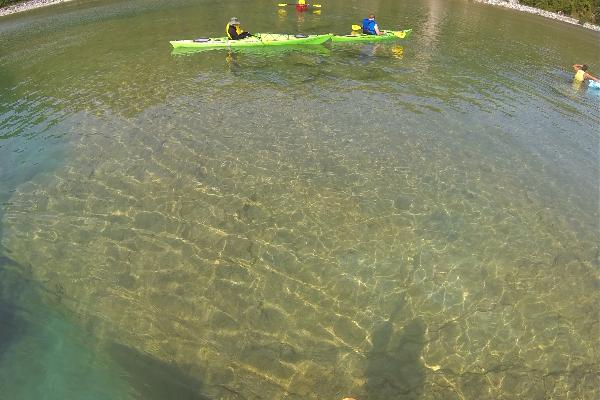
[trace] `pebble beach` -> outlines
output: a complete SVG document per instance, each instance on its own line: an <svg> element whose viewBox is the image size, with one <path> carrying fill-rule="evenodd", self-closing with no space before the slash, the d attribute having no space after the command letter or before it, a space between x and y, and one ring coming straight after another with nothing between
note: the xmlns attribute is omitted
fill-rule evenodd
<svg viewBox="0 0 600 400"><path fill-rule="evenodd" d="M12 4L2 8L0 8L0 16L3 16L25 11L31 10L37 8L53 5L70 1L72 0L31 0L33 1L28 1Z"/></svg>
<svg viewBox="0 0 600 400"><path fill-rule="evenodd" d="M557 13L547 11L532 7L519 4L517 1L503 0L474 0L475 2L487 4L513 9L519 11L542 16L548 18L565 22L572 24L579 25L591 30L600 31L600 26L589 23L580 24L578 20L574 18Z"/></svg>

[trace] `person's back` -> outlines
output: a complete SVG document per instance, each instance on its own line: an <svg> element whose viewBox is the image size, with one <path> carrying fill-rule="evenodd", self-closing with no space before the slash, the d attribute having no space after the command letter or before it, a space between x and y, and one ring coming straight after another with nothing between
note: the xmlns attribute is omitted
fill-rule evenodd
<svg viewBox="0 0 600 400"><path fill-rule="evenodd" d="M574 68L576 72L574 78L574 80L581 82L583 82L585 79L585 72L587 69L587 65L581 65L578 69L575 64L574 67Z"/></svg>
<svg viewBox="0 0 600 400"><path fill-rule="evenodd" d="M232 17L229 22L226 26L226 32L228 39L233 40L237 40L246 38L252 36L249 32L243 31L240 25L239 21L236 17Z"/></svg>
<svg viewBox="0 0 600 400"><path fill-rule="evenodd" d="M364 34L375 35L380 35L381 33L375 20L375 15L371 13L368 17L363 19L362 24L362 29Z"/></svg>

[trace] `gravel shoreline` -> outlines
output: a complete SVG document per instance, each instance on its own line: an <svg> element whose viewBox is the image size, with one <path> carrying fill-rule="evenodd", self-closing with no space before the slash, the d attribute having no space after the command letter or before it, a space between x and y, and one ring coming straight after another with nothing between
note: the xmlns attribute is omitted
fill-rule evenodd
<svg viewBox="0 0 600 400"><path fill-rule="evenodd" d="M591 24L587 22L581 25L577 19L563 15L519 4L517 0L473 0L475 2L499 6L537 15L543 16L548 18L582 26L585 28L597 31L600 31L600 26ZM70 1L72 0L32 0L0 8L0 16L8 15L37 8L61 3Z"/></svg>
<svg viewBox="0 0 600 400"><path fill-rule="evenodd" d="M72 0L32 0L10 5L2 8L0 8L0 16L3 16L12 14L33 9L52 5L67 2Z"/></svg>
<svg viewBox="0 0 600 400"><path fill-rule="evenodd" d="M519 4L518 1L512 0L474 0L475 2L499 6L516 10L523 12L539 15L544 17L569 23L582 26L585 28L597 31L600 31L600 26L589 23L580 24L577 19L556 13L539 9L532 7Z"/></svg>

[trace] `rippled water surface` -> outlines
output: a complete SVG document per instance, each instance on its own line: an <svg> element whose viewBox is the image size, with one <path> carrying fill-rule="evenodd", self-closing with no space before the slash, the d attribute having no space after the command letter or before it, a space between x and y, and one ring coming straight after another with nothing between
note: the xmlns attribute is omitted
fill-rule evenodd
<svg viewBox="0 0 600 400"><path fill-rule="evenodd" d="M598 206L600 91L572 85L570 64L584 62L600 73L599 35L581 28L464 1L324 1L321 13L297 14L293 7L278 12L275 1L78 1L0 19L0 390L7 399L339 399L347 395L360 399L598 399L600 363ZM409 40L374 45L353 44L175 54L168 40L222 35L225 22L235 14L250 32L345 33L371 10L385 29L414 28Z"/></svg>

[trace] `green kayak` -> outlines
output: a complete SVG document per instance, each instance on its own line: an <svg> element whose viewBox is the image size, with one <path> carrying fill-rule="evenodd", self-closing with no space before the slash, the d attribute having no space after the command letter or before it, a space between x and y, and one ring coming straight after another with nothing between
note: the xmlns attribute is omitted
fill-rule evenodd
<svg viewBox="0 0 600 400"><path fill-rule="evenodd" d="M171 49L171 55L185 55L196 54L202 52L225 50L232 52L237 52L262 56L267 56L280 55L287 52L301 52L307 54L314 54L327 55L331 54L331 50L328 46L320 45L289 44L285 46L265 46L221 48L209 47L181 47Z"/></svg>
<svg viewBox="0 0 600 400"><path fill-rule="evenodd" d="M238 40L230 40L226 37L216 38L203 38L192 40L183 40L169 41L174 48L216 48L245 47L268 46L297 45L295 44L321 44L331 39L332 34L314 35L300 35L259 33L247 38Z"/></svg>
<svg viewBox="0 0 600 400"><path fill-rule="evenodd" d="M385 30L382 35L372 35L360 33L345 35L335 35L331 37L332 42L374 42L385 41L408 38L412 33L412 29L407 29L405 30L397 31Z"/></svg>

